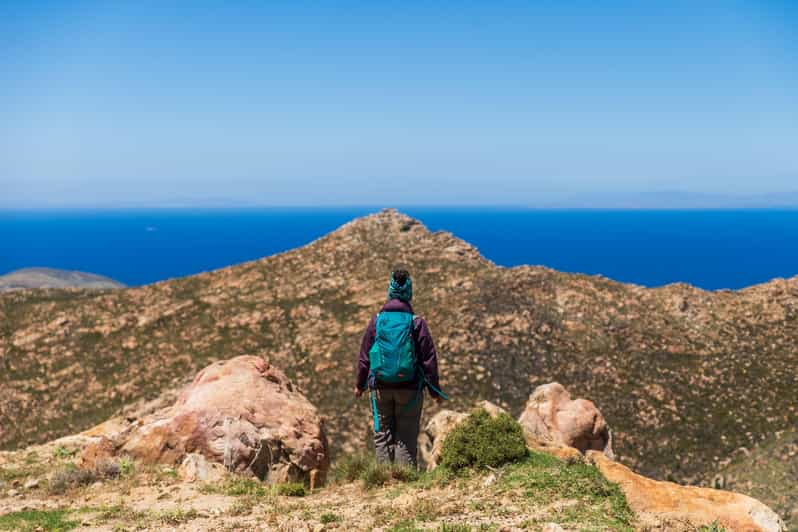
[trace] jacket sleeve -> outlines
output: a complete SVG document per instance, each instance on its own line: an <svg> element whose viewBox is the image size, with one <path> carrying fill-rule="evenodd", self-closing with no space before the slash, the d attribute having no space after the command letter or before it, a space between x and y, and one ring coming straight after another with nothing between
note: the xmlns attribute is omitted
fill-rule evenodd
<svg viewBox="0 0 798 532"><path fill-rule="evenodd" d="M439 395L429 384L440 390L436 347L435 347L432 336L426 322L423 318L417 318L415 326L417 342L417 354L419 364L424 372L428 385L427 387L431 396L435 397Z"/></svg>
<svg viewBox="0 0 798 532"><path fill-rule="evenodd" d="M361 391L366 389L370 367L369 356L369 352L375 340L376 330L376 317L372 317L365 331L361 342L361 346L358 358L356 373L356 387Z"/></svg>

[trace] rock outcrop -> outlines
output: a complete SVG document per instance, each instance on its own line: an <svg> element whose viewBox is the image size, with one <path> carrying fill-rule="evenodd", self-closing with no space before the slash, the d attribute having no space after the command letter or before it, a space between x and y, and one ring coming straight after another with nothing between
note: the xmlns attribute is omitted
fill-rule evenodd
<svg viewBox="0 0 798 532"><path fill-rule="evenodd" d="M609 459L614 459L611 432L602 414L591 401L584 399L572 399L569 393L561 384L554 382L537 387L530 396L518 421L535 441L549 445L573 447L583 453L589 450L602 451Z"/></svg>
<svg viewBox="0 0 798 532"><path fill-rule="evenodd" d="M527 446L535 451L548 453L568 462L581 461L591 463L610 481L619 484L630 506L645 529L677 531L694 531L702 526L717 523L733 532L781 532L787 529L780 517L767 506L753 498L741 494L713 489L682 486L674 483L649 479L614 461L610 445L609 430L603 417L593 403L582 399L572 400L566 390L556 382L537 387L519 421L525 429ZM438 464L446 437L468 414L443 409L430 419L419 438L419 447L422 460L430 470ZM507 411L491 403L484 401L475 406L484 409L494 416Z"/></svg>
<svg viewBox="0 0 798 532"><path fill-rule="evenodd" d="M105 424L110 430L89 431L100 438L83 450L82 456L85 464L97 463L105 453L129 455L146 463L181 464L193 453L203 456L209 461L223 464L228 471L250 472L262 479L275 482L294 481L309 479L312 485L322 481L329 465L326 435L316 409L293 385L284 373L261 358L253 356L240 356L230 360L217 362L203 369L182 393L174 405L156 412L120 430L116 423Z"/></svg>
<svg viewBox="0 0 798 532"><path fill-rule="evenodd" d="M737 532L781 532L787 529L779 516L768 507L755 499L738 493L707 488L682 486L671 482L653 480L635 473L625 466L609 459L602 452L588 451L587 460L596 466L607 479L618 484L624 493L630 507L637 515L643 525L657 529L690 531L717 523L726 529Z"/></svg>

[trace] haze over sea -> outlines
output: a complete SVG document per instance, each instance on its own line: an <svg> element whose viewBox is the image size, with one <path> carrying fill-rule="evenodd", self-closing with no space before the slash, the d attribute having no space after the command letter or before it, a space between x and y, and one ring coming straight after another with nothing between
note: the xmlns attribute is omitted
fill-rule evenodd
<svg viewBox="0 0 798 532"><path fill-rule="evenodd" d="M543 265L563 271L603 275L616 280L651 286L683 281L707 289L736 288L798 274L798 210L538 210L499 208L408 208L399 209L423 222L430 230L446 230L476 246L484 256L502 266ZM316 209L307 208L67 210L0 211L0 241L4 242L0 260L0 274L30 265L79 270L105 275L130 285L140 285L214 269L292 249L312 241L352 219L379 210L366 207Z"/></svg>

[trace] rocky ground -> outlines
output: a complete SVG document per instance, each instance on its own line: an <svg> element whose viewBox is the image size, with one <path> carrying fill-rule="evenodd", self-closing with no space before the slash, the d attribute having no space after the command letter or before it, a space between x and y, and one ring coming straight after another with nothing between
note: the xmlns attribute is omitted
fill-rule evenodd
<svg viewBox="0 0 798 532"><path fill-rule="evenodd" d="M638 524L620 495L589 466L567 466L556 461L530 461L482 473L450 478L432 473L405 481L392 480L383 486L365 487L361 481L340 481L314 491L283 494L279 485L269 486L253 479L226 474L211 481L185 482L180 469L167 466L146 466L131 461L112 477L58 481L74 475L77 453L62 443L56 442L19 452L0 454L0 530L65 530L72 529L104 531L141 530L373 530L410 531L425 529L465 532L471 530L632 530Z"/></svg>
<svg viewBox="0 0 798 532"><path fill-rule="evenodd" d="M416 312L427 317L440 350L443 387L451 394L453 408L465 409L481 398L491 400L517 416L535 385L558 380L576 395L593 399L614 431L614 448L621 461L650 476L708 485L741 447L752 449L776 432L798 427L798 344L798 278L780 280L738 291L707 292L683 284L649 289L596 277L561 273L542 267L501 268L480 256L475 248L445 232L432 233L414 220L392 210L354 221L303 248L212 272L138 288L98 292L78 290L27 290L0 295L0 445L11 450L90 427L134 402L150 399L184 384L186 377L209 363L241 354L260 355L282 368L324 416L335 452L352 452L363 447L370 417L365 401L353 402L350 397L354 360L364 326L385 298L387 272L397 262L406 263L414 276Z"/></svg>

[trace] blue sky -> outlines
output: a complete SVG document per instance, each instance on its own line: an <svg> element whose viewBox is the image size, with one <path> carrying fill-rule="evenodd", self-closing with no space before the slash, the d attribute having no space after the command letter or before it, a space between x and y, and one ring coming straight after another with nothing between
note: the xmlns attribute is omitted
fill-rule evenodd
<svg viewBox="0 0 798 532"><path fill-rule="evenodd" d="M32 0L0 4L0 207L188 204L350 205L425 204L603 205L621 197L673 197L673 191L710 195L769 195L798 190L798 1L547 2L200 2L49 2Z"/></svg>

